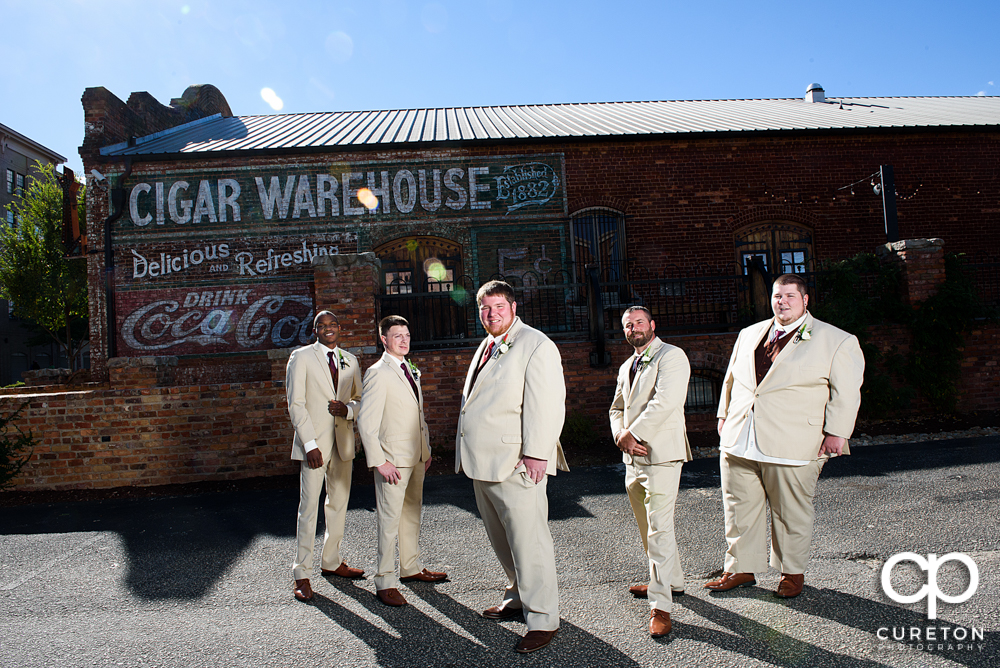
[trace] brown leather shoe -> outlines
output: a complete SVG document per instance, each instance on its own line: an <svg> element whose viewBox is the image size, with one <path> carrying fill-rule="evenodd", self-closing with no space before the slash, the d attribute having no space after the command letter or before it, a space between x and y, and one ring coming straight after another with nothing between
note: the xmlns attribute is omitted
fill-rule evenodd
<svg viewBox="0 0 1000 668"><path fill-rule="evenodd" d="M304 579L295 579L294 584L293 593L296 599L303 602L308 602L313 598L314 594L310 584L310 580L306 578Z"/></svg>
<svg viewBox="0 0 1000 668"><path fill-rule="evenodd" d="M637 584L629 587L629 593L633 595L635 598L639 598L643 599L647 598L648 594L648 585L644 584Z"/></svg>
<svg viewBox="0 0 1000 668"><path fill-rule="evenodd" d="M447 580L447 573L430 571L425 568L420 572L409 576L401 577L400 582L406 583L416 581L433 583L434 582L441 582Z"/></svg>
<svg viewBox="0 0 1000 668"><path fill-rule="evenodd" d="M510 607L500 606L492 606L483 611L482 615L484 618L498 620L504 620L522 616L523 614L523 609L519 607Z"/></svg>
<svg viewBox="0 0 1000 668"><path fill-rule="evenodd" d="M782 574L778 587L774 594L781 598L792 598L798 596L802 591L804 583L804 574Z"/></svg>
<svg viewBox="0 0 1000 668"><path fill-rule="evenodd" d="M377 596L382 603L389 606L396 607L403 606L407 604L405 599L396 588L390 588L389 589L377 590Z"/></svg>
<svg viewBox="0 0 1000 668"><path fill-rule="evenodd" d="M644 599L648 597L648 585L642 584L637 584L629 587L629 592L636 598ZM679 590L671 589L671 594L674 598L686 595L685 594L684 590Z"/></svg>
<svg viewBox="0 0 1000 668"><path fill-rule="evenodd" d="M651 610L649 626L649 631L652 638L661 638L671 632L672 626L669 612L668 613L655 608Z"/></svg>
<svg viewBox="0 0 1000 668"><path fill-rule="evenodd" d="M753 573L740 573L732 574L725 571L720 579L708 582L703 587L713 591L728 591L735 588L755 585L756 581Z"/></svg>
<svg viewBox="0 0 1000 668"><path fill-rule="evenodd" d="M323 576L329 576L333 575L344 578L351 579L359 579L363 577L364 570L350 567L343 561L335 570L320 569Z"/></svg>
<svg viewBox="0 0 1000 668"><path fill-rule="evenodd" d="M530 653L541 649L549 644L559 629L550 631L528 631L515 648L518 653Z"/></svg>

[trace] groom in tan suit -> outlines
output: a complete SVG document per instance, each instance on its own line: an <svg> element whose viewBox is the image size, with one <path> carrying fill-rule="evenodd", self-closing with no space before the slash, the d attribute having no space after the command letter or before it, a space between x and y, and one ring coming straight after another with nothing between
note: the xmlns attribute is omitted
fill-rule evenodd
<svg viewBox="0 0 1000 668"><path fill-rule="evenodd" d="M559 628L559 608L553 543L548 526L547 476L556 474L556 469L567 470L559 440L565 416L565 386L560 355L556 345L544 334L517 319L513 288L503 281L489 281L477 293L481 321L488 334L472 359L464 387L456 440L456 472L463 471L473 480L477 503L488 537L509 581L503 602L484 611L484 618L503 619L524 615L528 630L515 649L520 653L533 652L548 645Z"/></svg>
<svg viewBox="0 0 1000 668"><path fill-rule="evenodd" d="M431 463L428 429L423 413L423 401L419 369L405 358L410 349L410 336L407 320L400 316L387 316L379 324L380 337L385 350L381 358L365 372L361 404L357 421L369 468L374 469L377 515L377 568L375 583L378 599L388 606L401 606L407 603L398 590L400 582L439 582L448 578L446 573L429 571L422 566L418 549L424 476ZM396 576L396 549L397 536L399 545L400 577Z"/></svg>
<svg viewBox="0 0 1000 668"><path fill-rule="evenodd" d="M342 560L340 550L344 533L355 447L353 421L361 393L360 367L355 356L339 347L340 326L335 314L321 310L314 319L313 328L317 342L292 351L286 369L286 392L289 416L295 430L291 458L300 461L300 496L297 525L297 553L293 564L294 594L299 601L310 601L313 595L309 579L313 566L313 552L319 500L325 481L326 489L325 518L326 532L321 559L321 571L324 576L333 575L352 579L362 577L363 571L349 566Z"/></svg>
<svg viewBox="0 0 1000 668"><path fill-rule="evenodd" d="M648 598L651 608L649 630L653 638L665 636L671 629L672 596L684 594L684 575L680 563L674 531L674 510L683 462L691 460L684 415L690 368L688 358L680 348L665 343L655 336L655 323L648 308L633 305L622 316L624 336L635 352L620 368L610 415L611 429L626 466L626 488L648 560L649 583L631 586L630 592L638 598Z"/></svg>
<svg viewBox="0 0 1000 668"><path fill-rule="evenodd" d="M815 318L807 311L809 298L802 277L785 273L773 283L772 300L774 319L752 325L740 332L724 380L719 408L720 466L728 549L722 577L704 586L718 592L756 584L754 573L767 571L765 504L770 506L772 521L770 564L782 573L776 595L787 599L801 594L809 555L814 515L813 499L818 477L828 457L849 453L847 439L851 436L860 404L860 388L863 382L864 360L857 338Z"/></svg>

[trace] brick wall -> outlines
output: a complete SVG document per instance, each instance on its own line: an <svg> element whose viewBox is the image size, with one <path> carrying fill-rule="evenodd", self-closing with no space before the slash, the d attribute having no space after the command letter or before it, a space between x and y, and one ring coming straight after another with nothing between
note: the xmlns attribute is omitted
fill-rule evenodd
<svg viewBox="0 0 1000 668"><path fill-rule="evenodd" d="M20 490L34 490L158 485L295 473L297 466L288 460L292 433L288 420L283 379L288 350L274 350L268 354L273 381L232 384L103 389L0 396L0 411L5 415L27 400L28 406L19 426L31 429L41 444L15 483ZM462 386L474 348L414 353L411 358L422 372L426 416L433 446L450 458ZM632 350L622 341L609 345L613 365L599 370L588 366L592 344L584 341L559 341L567 387L567 413L577 411L590 417L599 435L608 432L607 411L613 395L617 370ZM1000 374L995 353L1000 345L1000 326L990 325L967 334L959 399L960 411L1000 410ZM693 369L725 370L736 334L665 337L688 353ZM124 382L152 384L170 360L112 360L115 377ZM879 333L876 341L883 349L895 345L906 351L906 332L891 328ZM716 423L714 412L687 416L688 430L712 432ZM375 353L360 355L365 370L378 359Z"/></svg>
<svg viewBox="0 0 1000 668"><path fill-rule="evenodd" d="M233 156L134 163L133 174L163 175L183 170L223 169L273 171L276 164L288 169L324 161L345 165L378 161L413 162L458 158L562 153L569 215L590 206L607 206L625 214L627 256L646 269L691 274L728 274L738 258L733 236L749 226L770 221L789 221L807 228L816 259L841 259L885 243L881 200L866 182L846 190L839 189L891 162L895 169L900 236L904 238L946 238L949 252L996 256L1000 251L1000 238L994 232L1000 219L993 174L1000 154L1000 132L868 132L840 134L755 135L625 139L605 138L582 141L484 145L413 150L352 151L268 156ZM528 246L528 259L539 257L545 244L546 266L558 271L556 247L569 258L568 219L559 213L532 223L539 229L527 232L527 223L514 215L486 222L460 218L403 222L381 214L353 222L342 216L318 222L324 233L353 235L357 252L367 252L383 243L411 235L430 235L461 244L466 273L478 271L483 279L496 269L499 248ZM96 379L104 379L104 275L101 255L90 256L93 363ZM92 187L88 192L88 230L94 251L102 248L107 196ZM124 169L123 162L89 162L85 155L86 173L95 166L103 171Z"/></svg>
<svg viewBox="0 0 1000 668"><path fill-rule="evenodd" d="M290 440L283 388L267 382L232 385L155 387L0 397L0 411L6 414L27 400L28 404L19 426L30 430L41 443L15 482L20 490L95 488L173 484L291 473L298 469L289 459Z"/></svg>

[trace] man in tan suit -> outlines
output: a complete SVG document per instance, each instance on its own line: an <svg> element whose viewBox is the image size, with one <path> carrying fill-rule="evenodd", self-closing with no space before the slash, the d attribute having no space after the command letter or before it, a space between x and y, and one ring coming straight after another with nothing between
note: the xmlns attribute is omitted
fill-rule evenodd
<svg viewBox="0 0 1000 668"><path fill-rule="evenodd" d="M559 627L558 595L553 543L548 526L547 476L555 474L557 467L567 471L559 440L565 416L565 385L558 347L543 333L526 325L517 316L512 286L500 281L489 281L477 293L481 321L488 335L481 343L471 363L464 387L456 441L456 472L464 471L474 482L477 505L493 548L510 582L503 601L482 613L489 619L506 619L524 614L528 630L515 649L524 654L547 646Z"/></svg>
<svg viewBox="0 0 1000 668"><path fill-rule="evenodd" d="M864 360L857 338L815 318L807 311L808 296L803 278L787 273L773 282L772 299L773 318L740 331L724 381L718 413L721 455L720 464L728 549L722 577L704 585L715 592L756 584L754 573L766 571L766 504L772 515L771 565L782 573L776 595L787 599L801 594L810 547L814 515L813 499L818 477L828 457L849 453L847 439L851 436L860 404L860 388L863 382Z"/></svg>
<svg viewBox="0 0 1000 668"><path fill-rule="evenodd" d="M407 319L400 316L387 316L379 324L380 338L385 349L381 359L366 370L357 422L368 466L374 470L377 511L377 568L375 583L378 599L388 606L402 606L407 602L398 590L400 582L439 582L448 578L446 573L429 571L420 563L419 536L424 475L431 463L428 429L423 413L423 401L419 369L405 358L411 345ZM396 548L397 536L399 545L400 578L396 576Z"/></svg>
<svg viewBox="0 0 1000 668"><path fill-rule="evenodd" d="M651 608L649 630L653 638L665 636L671 629L672 596L683 594L684 576L679 559L674 530L674 512L682 465L691 459L685 424L684 410L691 365L681 348L662 342L655 334L655 323L648 308L633 305L622 316L624 336L635 352L620 368L614 398L610 410L611 429L626 466L626 488L648 560L649 583L631 586L630 592L638 598L648 598Z"/></svg>
<svg viewBox="0 0 1000 668"><path fill-rule="evenodd" d="M353 421L361 393L360 367L355 356L337 346L340 334L339 322L333 312L321 311L315 317L313 327L317 342L292 351L286 369L286 390L288 410L295 431L291 459L300 461L300 496L297 525L297 551L293 565L294 595L300 601L310 601L313 595L309 579L313 566L313 554L319 499L325 481L326 489L325 518L326 532L321 559L321 574L352 578L362 578L363 570L349 567L342 559L340 549L344 533L355 447Z"/></svg>

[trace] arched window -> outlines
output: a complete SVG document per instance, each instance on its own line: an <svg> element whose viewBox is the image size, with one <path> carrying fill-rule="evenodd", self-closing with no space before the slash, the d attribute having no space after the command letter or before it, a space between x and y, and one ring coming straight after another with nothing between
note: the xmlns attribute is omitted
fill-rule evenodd
<svg viewBox="0 0 1000 668"><path fill-rule="evenodd" d="M803 226L785 221L773 220L751 226L738 231L735 236L735 244L737 255L737 261L744 274L749 273L754 265L771 279L785 273L804 273L813 270L813 246L811 230Z"/></svg>
<svg viewBox="0 0 1000 668"><path fill-rule="evenodd" d="M625 218L623 214L612 209L597 207L581 210L572 216L572 230L574 255L577 282L584 282L586 267L595 265L599 267L602 281L613 282L622 280L625 275Z"/></svg>
<svg viewBox="0 0 1000 668"><path fill-rule="evenodd" d="M391 315L401 315L409 321L414 348L425 347L432 343L462 342L468 335L470 326L474 328L475 309L469 310L469 301L475 298L463 274L462 249L460 244L446 239L428 236L412 236L393 240L373 249L382 264L382 281L383 293L379 298L379 318Z"/></svg>

